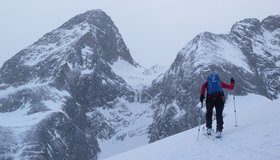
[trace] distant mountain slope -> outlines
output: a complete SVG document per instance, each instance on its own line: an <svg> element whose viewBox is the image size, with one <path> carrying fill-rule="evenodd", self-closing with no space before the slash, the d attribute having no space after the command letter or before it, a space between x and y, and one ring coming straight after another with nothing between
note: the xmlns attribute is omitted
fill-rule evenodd
<svg viewBox="0 0 280 160"><path fill-rule="evenodd" d="M110 17L100 10L92 10L76 16L58 28L45 35L36 42L20 52L6 62L0 70L0 112L1 116L0 135L9 137L0 142L0 159L57 159L61 160L96 159L100 151L98 139L108 139L117 133L123 127L129 125L132 118L135 114L128 106L139 98L141 87L148 85L158 72L149 75L151 80L144 80L147 70L136 63L132 58L129 51L116 27ZM130 73L119 72L121 67L129 69ZM108 110L113 113L112 117L106 117ZM146 111L141 110L139 114ZM140 118L138 114L135 118Z"/></svg>
<svg viewBox="0 0 280 160"><path fill-rule="evenodd" d="M0 159L6 160L15 159L37 159L74 160L79 159L86 160L91 159L95 160L152 142L191 128L197 126L197 117L202 113L196 106L198 105L199 89L207 74L212 71L218 71L224 81L228 82L232 75L236 80L235 95L245 95L253 93L265 96L271 99L276 99L279 95L279 49L280 40L279 27L279 16L270 16L261 22L255 19L247 19L234 24L229 34L217 35L207 32L199 34L180 51L175 61L167 71L161 67L155 66L150 69L145 69L134 61L117 28L109 16L101 10L91 10L79 15L75 16L58 28L46 34L36 42L21 51L4 63L0 70L0 138Z"/></svg>
<svg viewBox="0 0 280 160"><path fill-rule="evenodd" d="M208 138L200 133L200 137L198 143L197 141L198 127L195 128L150 144L106 159L104 160L122 160L126 159L141 160L182 160L186 159L191 160L205 159L210 160L230 160L243 159L266 160L278 160L280 157L279 148L280 150L280 136L277 129L280 127L279 123L280 119L278 115L280 111L279 103L280 104L279 99L273 101L258 95L251 94L241 97L236 97L238 127L235 127L232 96L231 95L225 107L225 127L222 140L216 139Z"/></svg>
<svg viewBox="0 0 280 160"><path fill-rule="evenodd" d="M234 92L224 92L229 94L244 95L251 93L259 94L275 100L280 93L280 23L280 16L271 16L261 21L254 19L246 19L236 23L232 27L230 33L217 35L207 32L202 33L197 36L184 47L179 52L175 60L163 78L155 81L151 87L144 92L145 97L148 102L151 98L154 102L153 107L155 111L154 121L150 128L151 142L155 141L193 127L197 125L196 118L200 113L195 108L199 101L199 97L201 84L205 81L208 74L215 71L219 73L223 81L229 83L230 78L234 77L237 83Z"/></svg>

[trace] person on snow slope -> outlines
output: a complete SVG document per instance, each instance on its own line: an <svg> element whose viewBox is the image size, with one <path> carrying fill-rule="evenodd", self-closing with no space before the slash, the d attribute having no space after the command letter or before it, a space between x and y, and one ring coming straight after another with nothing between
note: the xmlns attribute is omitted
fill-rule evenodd
<svg viewBox="0 0 280 160"><path fill-rule="evenodd" d="M212 130L212 121L213 109L215 106L217 124L216 129L217 137L221 137L221 133L223 129L223 123L224 125L223 118L223 112L225 100L223 89L223 88L231 90L234 89L235 80L232 78L230 79L231 83L230 84L224 83L226 82L221 81L219 75L215 73L211 73L208 77L206 82L202 84L201 88L200 97L200 102L202 103L205 98L204 94L207 88L206 105L206 120L207 134L211 136Z"/></svg>

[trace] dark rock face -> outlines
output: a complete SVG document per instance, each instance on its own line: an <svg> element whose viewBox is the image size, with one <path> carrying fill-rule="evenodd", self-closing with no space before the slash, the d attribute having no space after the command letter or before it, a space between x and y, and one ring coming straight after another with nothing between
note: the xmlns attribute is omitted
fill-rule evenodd
<svg viewBox="0 0 280 160"><path fill-rule="evenodd" d="M198 108L200 86L205 81L208 74L213 71L219 72L222 80L228 83L230 78L234 77L236 81L235 95L243 95L253 93L263 95L271 99L276 99L280 91L279 79L280 75L280 35L279 16L271 16L261 21L254 19L246 19L234 24L229 34L217 35L207 32L198 35L182 49L169 69L162 77L158 77L150 86L135 85L135 80L131 84L115 70L113 66L116 62L120 61L127 66L134 68L140 67L132 58L117 28L109 16L100 10L92 10L76 16L58 28L47 34L33 44L21 51L5 63L0 70L0 121L0 159L6 160L19 159L25 159L86 160L91 159L96 160L101 151L98 140L106 140L114 136L119 140L123 140L127 136L149 134L150 143L193 127L198 124L197 119L202 113ZM153 115L153 122L148 129L138 129L134 132L126 133L120 132L121 127L126 128L140 117L149 115ZM150 110L135 114L129 110L127 105L141 105L139 104L151 105ZM137 82L144 81L147 77L156 72L157 66L143 72L146 78L141 77ZM225 94L233 94L231 91ZM105 114L99 110L105 110Z"/></svg>
<svg viewBox="0 0 280 160"><path fill-rule="evenodd" d="M97 159L100 149L97 140L98 137L108 138L115 130L106 124L102 124L95 122L96 118L88 116L85 114L91 111L92 115L98 115L95 111L98 107L103 106L121 96L128 101L134 101L135 92L128 86L124 80L113 72L110 65L119 59L121 59L133 66L138 66L131 56L122 38L112 20L102 10L92 10L71 19L67 22L57 29L45 35L32 45L21 51L5 63L0 70L0 88L2 93L0 97L0 109L1 113L22 113L22 118L31 122L1 128L0 135L8 135L11 130L22 129L22 132L14 132L14 136L8 137L2 141L5 145L0 145L1 159L56 159L58 160ZM13 137L21 137L17 139L13 139Z"/></svg>
<svg viewBox="0 0 280 160"><path fill-rule="evenodd" d="M85 22L90 25L95 25L93 26L95 27L91 29L96 33L94 34L89 33L84 35L81 39L77 47L83 47L83 45L87 45L94 49L98 50L98 51L100 55L104 60L109 62L112 63L114 62L120 57L128 62L133 65L136 65L130 54L128 49L124 43L123 39L121 38L120 34L115 34L119 32L118 31L110 17L106 15L103 11L99 10L92 10L94 11L89 11L79 15L71 19L60 27L61 28L72 29L70 28L76 27L75 26ZM97 44L91 42L95 39L97 43ZM97 47L97 46L101 46L102 47Z"/></svg>
<svg viewBox="0 0 280 160"><path fill-rule="evenodd" d="M197 107L199 100L200 88L202 84L206 79L207 75L212 72L218 72L224 82L229 83L229 78L234 77L237 83L234 92L230 91L225 94L244 95L248 93L253 93L262 95L272 99L276 99L280 92L279 84L280 70L279 62L280 52L280 35L279 16L270 16L261 22L256 19L246 19L234 24L229 34L217 35L206 32L199 35L186 45L178 54L171 67L162 79L154 83L150 88L145 91L145 100L149 100L156 96L156 101L153 106L155 111L154 121L150 128L150 142L155 141L193 127L198 124L197 117L201 114Z"/></svg>

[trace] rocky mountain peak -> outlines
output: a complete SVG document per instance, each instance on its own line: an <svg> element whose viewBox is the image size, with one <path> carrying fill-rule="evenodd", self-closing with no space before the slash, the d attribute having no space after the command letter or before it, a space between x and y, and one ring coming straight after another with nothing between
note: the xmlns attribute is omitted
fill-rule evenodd
<svg viewBox="0 0 280 160"><path fill-rule="evenodd" d="M75 16L62 25L60 28L65 28L69 29L76 25L77 25L81 23L86 23L91 24L97 26L104 29L105 25L111 24L112 26L113 22L109 16L103 11L99 9L95 9L97 10L91 10L81 14Z"/></svg>
<svg viewBox="0 0 280 160"><path fill-rule="evenodd" d="M278 16L272 16L262 21L255 19L245 19L234 24L229 34L216 34L205 32L198 35L180 50L175 60L162 79L153 84L147 91L151 97L157 97L157 101L154 102L153 106L155 109L154 121L150 128L150 132L151 142L176 133L196 125L196 121L195 117L201 114L197 108L199 105L199 97L201 84L205 81L208 74L214 71L219 73L221 78L224 82L229 83L231 77L235 77L236 83L234 91L225 91L225 95L231 94L240 95L244 95L250 93L259 94L271 99L276 99L279 95L279 78L280 74L279 67L279 33L280 29Z"/></svg>
<svg viewBox="0 0 280 160"><path fill-rule="evenodd" d="M262 21L262 24L264 28L270 31L273 31L280 28L280 15L273 15L275 16L270 16L266 18Z"/></svg>
<svg viewBox="0 0 280 160"><path fill-rule="evenodd" d="M118 62L124 63L131 68L137 68L137 64L132 58L129 51L124 42L121 35L116 27L110 17L100 10L92 10L76 16L65 23L60 27L46 34L37 41L28 47L22 50L4 64L0 71L0 113L12 115L8 117L0 120L1 121L11 121L8 119L20 115L18 119L29 123L21 123L11 126L8 124L0 123L0 136L7 132L13 137L21 136L21 139L8 139L1 143L0 141L0 152L10 150L14 153L7 152L7 156L3 159L14 159L9 156L17 154L19 159L92 159L96 160L98 152L100 152L97 140L98 136L107 137L114 133L114 129L108 125L104 126L101 121L105 121L103 116L95 116L102 114L96 109L100 107L108 108L114 104L118 103L122 104L119 99L126 103L133 102L136 98L136 93L127 83L123 77L114 72L113 66ZM28 144L19 150L17 146L23 146L23 144ZM18 132L13 132L18 129L24 131ZM16 146L15 150L8 145ZM103 131L109 135L103 135ZM28 133L32 131L32 136ZM1 130L4 126L5 130Z"/></svg>
<svg viewBox="0 0 280 160"><path fill-rule="evenodd" d="M235 34L241 37L244 36L248 37L252 37L257 34L259 34L261 33L260 28L261 30L261 24L260 20L259 20L255 18L251 18L249 19L245 19L234 24L231 29L231 33Z"/></svg>
<svg viewBox="0 0 280 160"><path fill-rule="evenodd" d="M74 17L58 28L50 32L6 62L0 70L0 123L0 135L10 135L0 141L0 153L6 153L5 159L13 159L15 154L17 159L82 159L86 160L91 159L97 160L99 152L103 151L101 141L110 139L114 143L125 138L139 135L147 137L152 142L193 127L197 125L197 117L203 113L198 108L199 102L200 86L204 82L209 72L218 71L222 80L228 83L231 77L236 79L235 95L243 95L250 93L262 95L275 100L279 94L280 37L278 16L271 16L261 22L256 19L246 19L234 24L229 34L215 34L208 32L201 33L180 50L177 57L169 70L163 74L157 76L161 67L156 66L146 70L138 65L132 58L117 28L109 16L101 10L92 10ZM13 122L14 118L25 123L2 123L4 122ZM113 149L110 145L109 152ZM233 92L225 92L226 95ZM142 122L146 122L143 127Z"/></svg>
<svg viewBox="0 0 280 160"><path fill-rule="evenodd" d="M48 79L53 76L56 75L60 68L67 62L70 69L82 72L85 70L92 70L100 64L112 64L119 59L126 61L133 66L138 66L138 64L134 61L117 28L109 16L101 10L91 10L74 17L60 27L46 34L33 44L21 51L5 63L0 71L1 73L0 78L6 83L18 81L21 79L24 83L29 81L36 77L42 79ZM14 74L15 71L21 73ZM18 76L22 75L22 77Z"/></svg>
<svg viewBox="0 0 280 160"><path fill-rule="evenodd" d="M112 20L104 11L99 9L95 10L91 10L76 16L72 18L61 26L59 29L63 28L68 30L74 28L72 27L80 28L80 30L85 30L85 33L80 38L77 44L78 49L85 48L87 46L94 49L94 53L102 57L103 59L111 64L117 61L118 58L122 58L134 66L137 66L137 63L133 60L127 47L125 44L119 31ZM98 47L100 49L97 51Z"/></svg>

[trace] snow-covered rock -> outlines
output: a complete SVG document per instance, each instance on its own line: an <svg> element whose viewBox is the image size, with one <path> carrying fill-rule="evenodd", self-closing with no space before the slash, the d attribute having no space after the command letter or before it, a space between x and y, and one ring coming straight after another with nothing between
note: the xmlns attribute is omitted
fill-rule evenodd
<svg viewBox="0 0 280 160"><path fill-rule="evenodd" d="M253 93L262 95L272 99L277 99L280 93L280 67L279 69L280 58L279 54L280 48L280 33L279 16L270 16L261 22L256 19L246 19L236 23L232 27L230 33L217 35L208 32L204 32L198 35L184 47L180 50L175 60L172 64L170 68L160 80L153 84L150 88L146 90L144 99L148 101L154 99L153 107L155 111L154 121L150 128L150 141L152 142L193 127L199 123L195 120L200 113L196 108L199 102L200 88L209 73L216 72L220 74L222 81L229 83L232 76L237 81L234 91L225 92L226 94L245 95L249 93Z"/></svg>
<svg viewBox="0 0 280 160"><path fill-rule="evenodd" d="M207 32L199 34L180 51L170 68L155 66L149 69L144 68L134 61L117 28L109 16L100 10L92 10L76 16L71 19L58 28L46 34L33 44L22 50L4 64L0 71L0 159L53 159L57 160L100 159L149 143L197 126L197 117L201 115L201 111L197 108L200 86L209 72L218 71L224 81L228 82L232 75L236 80L236 95L243 95L253 93L265 96L271 99L275 99L279 96L280 36L279 16L270 16L261 22L255 19L247 19L234 24L229 34L217 35Z"/></svg>
<svg viewBox="0 0 280 160"><path fill-rule="evenodd" d="M109 17L102 10L92 10L76 16L58 28L45 35L36 42L20 52L6 62L0 70L0 136L8 135L7 139L0 142L0 159L74 159L96 159L100 149L98 142L113 137L125 137L126 132L121 130L125 127L133 127L128 131L131 135L138 134L139 128L147 133L148 124L139 124L140 121L134 122L138 119L145 119L145 115L149 115L147 104L137 103L139 110L134 104L139 101L141 86L148 85L155 74L150 76L149 80L143 79L145 69L136 63L132 58L117 28Z"/></svg>

